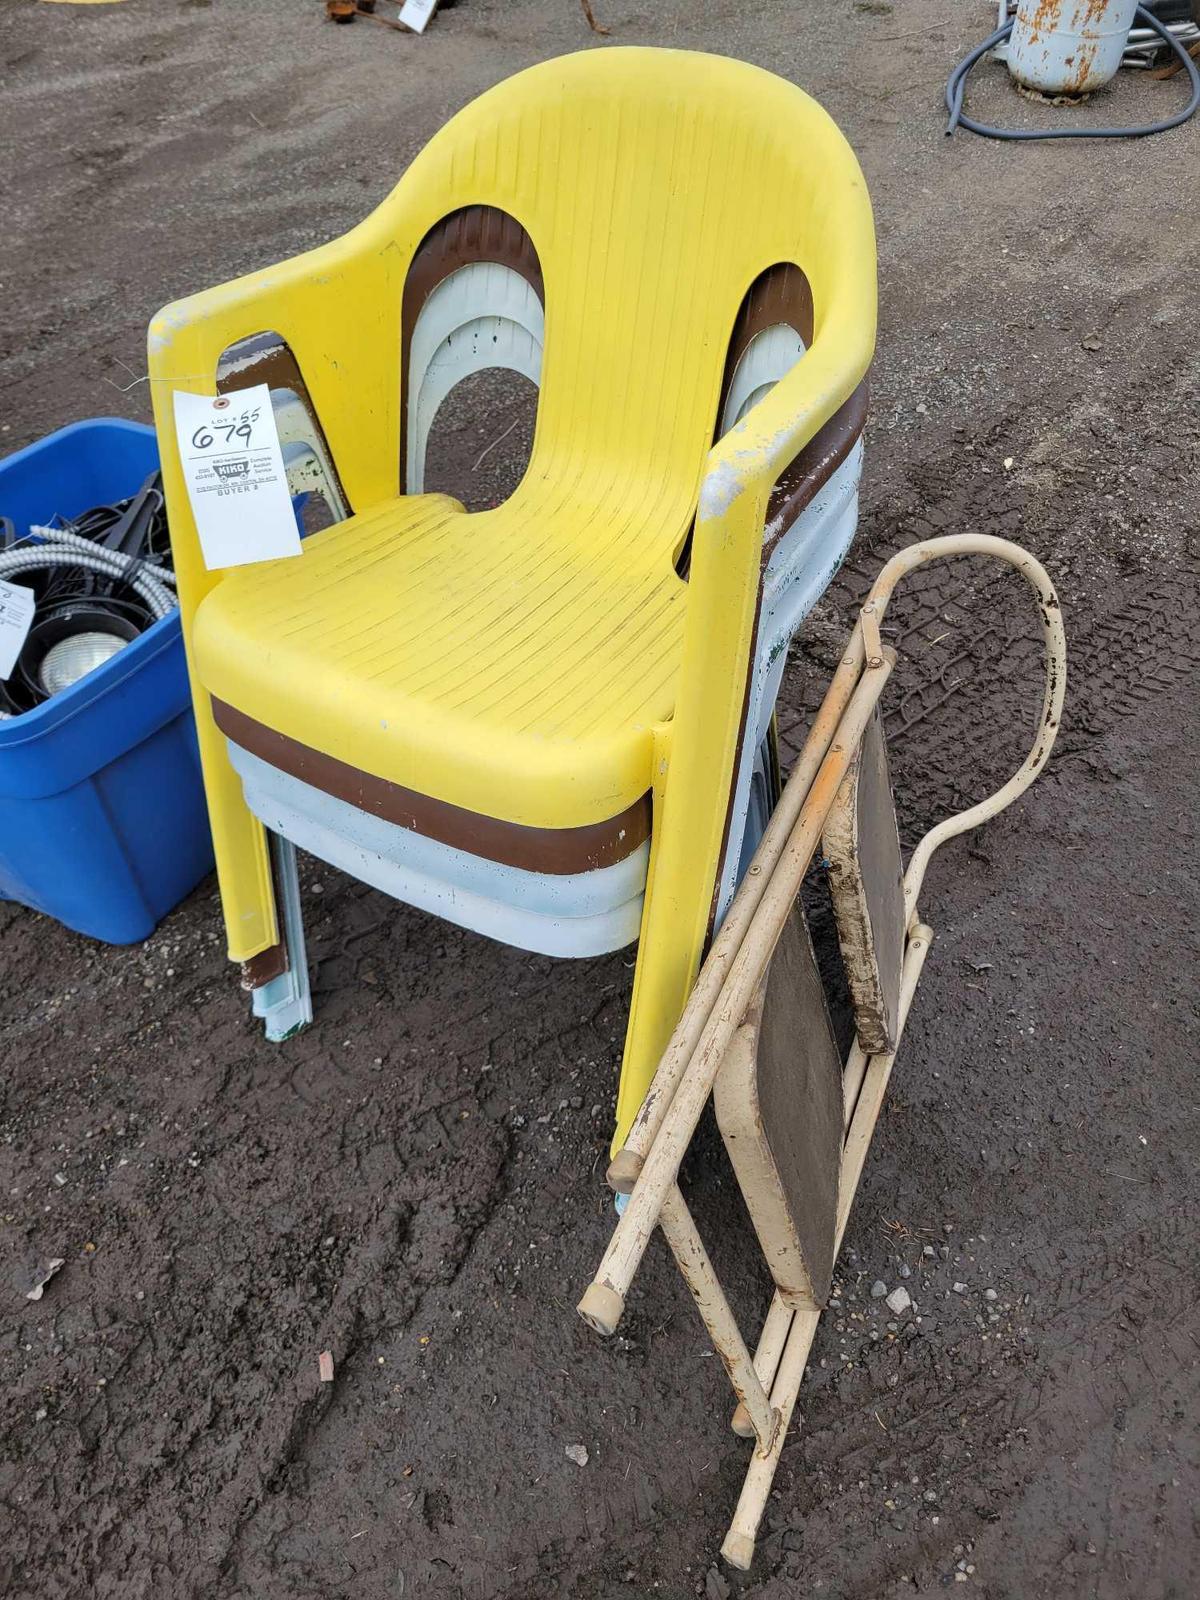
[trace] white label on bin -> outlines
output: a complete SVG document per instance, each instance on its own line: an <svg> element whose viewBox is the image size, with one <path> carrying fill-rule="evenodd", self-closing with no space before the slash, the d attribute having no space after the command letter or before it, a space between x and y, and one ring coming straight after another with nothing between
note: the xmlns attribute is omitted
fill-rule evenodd
<svg viewBox="0 0 1200 1600"><path fill-rule="evenodd" d="M302 547L288 487L268 386L263 384L224 396L201 396L176 391L174 397L176 430L187 487L205 565L211 570L300 555Z"/></svg>
<svg viewBox="0 0 1200 1600"><path fill-rule="evenodd" d="M36 605L35 591L30 588L0 581L0 680L7 680L15 666L32 624Z"/></svg>

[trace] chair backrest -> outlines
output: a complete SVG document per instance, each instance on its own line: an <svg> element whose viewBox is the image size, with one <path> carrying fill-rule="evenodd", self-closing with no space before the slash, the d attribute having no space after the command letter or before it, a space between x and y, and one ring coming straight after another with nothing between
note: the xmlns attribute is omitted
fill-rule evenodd
<svg viewBox="0 0 1200 1600"><path fill-rule="evenodd" d="M752 288L767 269L786 262L804 273L816 339L837 300L860 299L863 316L874 317L873 235L865 183L849 146L827 114L802 91L772 74L731 59L668 49L600 48L543 63L500 84L461 111L433 138L365 228L383 229L394 206L411 267L421 244L449 215L482 206L513 219L532 246L544 291L545 327L538 420L530 468L517 494L541 508L569 501L624 517L640 531L623 556L657 561L672 552L693 511L706 450L713 439L731 335Z"/></svg>

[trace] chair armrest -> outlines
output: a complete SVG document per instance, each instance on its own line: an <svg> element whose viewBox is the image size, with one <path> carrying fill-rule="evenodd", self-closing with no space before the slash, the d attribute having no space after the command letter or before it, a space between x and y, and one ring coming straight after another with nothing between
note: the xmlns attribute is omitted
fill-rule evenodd
<svg viewBox="0 0 1200 1600"><path fill-rule="evenodd" d="M408 256L374 217L343 238L281 264L167 306L151 323L148 340L149 374L170 528L185 649L193 675L193 703L231 959L245 961L273 948L278 939L270 862L262 827L246 809L206 692L193 673L192 632L196 610L223 575L205 568L182 469L174 418L174 392L215 394L219 361L226 350L255 334L272 331L286 341L299 368L336 471L353 505L362 506L397 494L399 481L399 375L401 282Z"/></svg>
<svg viewBox="0 0 1200 1600"><path fill-rule="evenodd" d="M401 252L361 238L366 224L342 238L280 264L168 305L151 322L148 339L149 372L161 452L170 454L174 445L173 391L214 394L219 360L227 349L252 335L273 331L287 343L298 366L335 463L353 505L364 505L396 493L398 488L399 328L400 281L404 264Z"/></svg>
<svg viewBox="0 0 1200 1600"><path fill-rule="evenodd" d="M772 488L856 392L866 374L874 344L874 297L863 304L857 324L843 309L821 328L810 350L709 452L699 497L697 539L704 524L722 520L735 501L747 495L759 502L763 518Z"/></svg>
<svg viewBox="0 0 1200 1600"><path fill-rule="evenodd" d="M864 248L861 283L847 284L806 355L710 452L700 492L688 579L689 596L677 701L669 731L670 777L665 796L662 836L682 841L676 850L661 849L654 893L679 904L699 904L681 888L699 878L715 886L728 821L724 808L711 805L711 795L729 791L746 702L746 687L755 640L764 559L764 524L773 488L793 465L799 476L789 494L811 498L848 452L860 430L866 390L862 383L874 344L874 253ZM712 907L705 897L701 925L682 931L701 949Z"/></svg>

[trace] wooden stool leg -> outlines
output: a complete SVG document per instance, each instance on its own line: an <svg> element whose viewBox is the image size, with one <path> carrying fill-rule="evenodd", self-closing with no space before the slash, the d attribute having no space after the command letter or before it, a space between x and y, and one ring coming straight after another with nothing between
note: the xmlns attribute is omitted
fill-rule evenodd
<svg viewBox="0 0 1200 1600"><path fill-rule="evenodd" d="M755 1352L753 1368L767 1392L771 1390L792 1323L793 1311L784 1301L777 1289L772 1297ZM741 1437L755 1437L755 1428L745 1404L738 1403L731 1422L732 1430Z"/></svg>
<svg viewBox="0 0 1200 1600"><path fill-rule="evenodd" d="M673 1186L664 1202L658 1221L692 1294L715 1348L725 1367L740 1403L739 1409L744 1408L761 1450L770 1448L780 1421L768 1398L769 1382L763 1383L752 1360L692 1218L677 1186Z"/></svg>
<svg viewBox="0 0 1200 1600"><path fill-rule="evenodd" d="M771 1404L779 1413L779 1424L771 1447L766 1451L756 1450L751 1460L731 1525L721 1548L722 1555L730 1564L742 1570L748 1569L752 1562L756 1537L790 1422L820 1314L819 1307L798 1310L794 1315L771 1392Z"/></svg>
<svg viewBox="0 0 1200 1600"><path fill-rule="evenodd" d="M865 1051L856 1037L850 1049L843 1075L843 1091L844 1125L848 1130L867 1070L869 1059Z"/></svg>

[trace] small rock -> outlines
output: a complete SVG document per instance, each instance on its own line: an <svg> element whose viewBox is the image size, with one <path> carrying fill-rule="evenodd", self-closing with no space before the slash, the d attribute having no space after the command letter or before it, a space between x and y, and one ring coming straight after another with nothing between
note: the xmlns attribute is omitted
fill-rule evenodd
<svg viewBox="0 0 1200 1600"><path fill-rule="evenodd" d="M570 1444L565 1447L565 1454L568 1459L580 1467L587 1466L589 1459L589 1455L585 1446L581 1444Z"/></svg>
<svg viewBox="0 0 1200 1600"><path fill-rule="evenodd" d="M996 1290L992 1288L988 1288L984 1294L985 1301L994 1302L998 1299L998 1294Z"/></svg>
<svg viewBox="0 0 1200 1600"><path fill-rule="evenodd" d="M53 1176L53 1181L57 1186L62 1187L66 1185L68 1181L66 1175L62 1172L56 1172Z"/></svg>
<svg viewBox="0 0 1200 1600"><path fill-rule="evenodd" d="M923 1257L931 1259L935 1257L935 1249L931 1244L927 1244L922 1247L922 1253Z"/></svg>
<svg viewBox="0 0 1200 1600"><path fill-rule="evenodd" d="M954 1292L961 1295L967 1292L967 1285L962 1282L955 1282L952 1286Z"/></svg>
<svg viewBox="0 0 1200 1600"><path fill-rule="evenodd" d="M45 1268L39 1270L26 1294L27 1300L36 1301L41 1300L46 1286L55 1275L65 1264L65 1258L51 1258Z"/></svg>
<svg viewBox="0 0 1200 1600"><path fill-rule="evenodd" d="M899 1274L902 1278L907 1279L911 1277L912 1273L911 1268L905 1263L900 1266L899 1270Z"/></svg>
<svg viewBox="0 0 1200 1600"><path fill-rule="evenodd" d="M705 1600L727 1600L731 1593L730 1585L718 1569L714 1566L709 1568L706 1574L704 1588Z"/></svg>
<svg viewBox="0 0 1200 1600"><path fill-rule="evenodd" d="M897 1287L886 1299L886 1304L895 1315L899 1316L910 1308L912 1302L908 1291L902 1287Z"/></svg>
<svg viewBox="0 0 1200 1600"><path fill-rule="evenodd" d="M883 1299L888 1293L886 1284L881 1280L876 1280L872 1285L870 1292L871 1298L876 1299Z"/></svg>
<svg viewBox="0 0 1200 1600"><path fill-rule="evenodd" d="M1084 337L1081 343L1083 349L1092 352L1099 351L1102 347L1102 342L1097 334L1093 333Z"/></svg>

